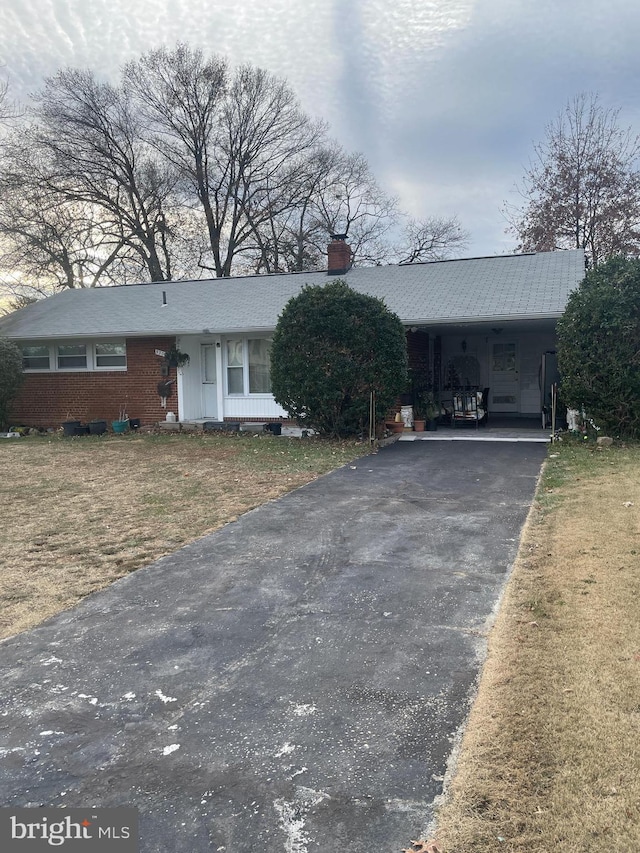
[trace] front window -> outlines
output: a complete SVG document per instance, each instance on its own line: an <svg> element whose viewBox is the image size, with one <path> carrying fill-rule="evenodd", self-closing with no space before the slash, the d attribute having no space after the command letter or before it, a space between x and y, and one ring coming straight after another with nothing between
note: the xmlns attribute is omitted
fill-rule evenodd
<svg viewBox="0 0 640 853"><path fill-rule="evenodd" d="M87 369L87 360L86 345L82 344L77 345L60 345L57 349L57 365L59 370L72 369Z"/></svg>
<svg viewBox="0 0 640 853"><path fill-rule="evenodd" d="M227 391L228 395L236 395L267 394L271 393L270 362L271 340L264 338L254 339L230 339L226 341L226 359Z"/></svg>
<svg viewBox="0 0 640 853"><path fill-rule="evenodd" d="M244 371L243 340L227 340L227 381L229 394L244 394Z"/></svg>
<svg viewBox="0 0 640 853"><path fill-rule="evenodd" d="M22 346L23 366L24 370L50 370L50 359L49 346Z"/></svg>
<svg viewBox="0 0 640 853"><path fill-rule="evenodd" d="M95 364L96 368L126 367L126 345L123 343L96 343L95 348Z"/></svg>
<svg viewBox="0 0 640 853"><path fill-rule="evenodd" d="M267 339L249 339L248 344L249 382L249 393L271 393L270 368L270 359L271 341Z"/></svg>

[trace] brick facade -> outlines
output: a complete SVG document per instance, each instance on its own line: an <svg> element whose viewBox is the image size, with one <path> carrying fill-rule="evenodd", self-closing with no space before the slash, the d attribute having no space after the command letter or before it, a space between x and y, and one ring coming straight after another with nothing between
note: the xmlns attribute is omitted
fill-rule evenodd
<svg viewBox="0 0 640 853"><path fill-rule="evenodd" d="M432 383L429 354L429 334L421 330L414 332L409 331L406 334L407 348L409 367L410 371L417 375L427 386Z"/></svg>
<svg viewBox="0 0 640 853"><path fill-rule="evenodd" d="M406 330L406 339L410 387L413 380L426 387L432 385L433 377L430 368L429 341L429 334L421 330L414 332ZM403 404L410 405L412 396L411 392L408 388L405 394L397 398L393 406L386 415L386 420L392 420Z"/></svg>
<svg viewBox="0 0 640 853"><path fill-rule="evenodd" d="M130 418L139 418L143 426L165 420L167 410L178 412L176 369L171 367L168 379L174 379L171 396L167 399L167 409L162 408L156 385L163 379L160 370L162 359L155 354L155 348L166 351L176 341L173 337L127 339L127 371L57 372L27 373L20 393L13 406L11 424L33 427L58 427L67 419L79 420L85 423L95 419L104 419L109 423L117 418L123 406ZM410 369L416 369L429 378L429 335L420 331L413 333L407 331L407 344ZM266 417L246 418L224 417L229 421L253 420L262 422L279 421L288 423L287 419ZM401 402L399 397L390 415L399 410Z"/></svg>
<svg viewBox="0 0 640 853"><path fill-rule="evenodd" d="M162 359L155 354L155 348L165 351L175 344L175 337L127 339L127 371L108 371L27 373L21 391L12 408L12 424L36 427L59 427L64 420L71 419L87 422L94 419L116 420L123 406L130 417L140 419L142 425L148 425L165 419L167 410L177 411L176 369L171 367L168 379L174 379L171 396L167 400L168 410L162 408L157 386L162 379L161 372Z"/></svg>

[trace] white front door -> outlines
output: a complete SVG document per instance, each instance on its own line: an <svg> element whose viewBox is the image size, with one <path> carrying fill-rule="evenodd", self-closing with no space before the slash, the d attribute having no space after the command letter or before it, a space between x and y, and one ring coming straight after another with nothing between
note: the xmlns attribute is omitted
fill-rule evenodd
<svg viewBox="0 0 640 853"><path fill-rule="evenodd" d="M216 363L217 357L215 344L201 344L202 398L202 417L206 418L217 419L217 368Z"/></svg>
<svg viewBox="0 0 640 853"><path fill-rule="evenodd" d="M519 411L520 389L519 376L518 349L515 341L494 341L491 346L489 413L514 413Z"/></svg>

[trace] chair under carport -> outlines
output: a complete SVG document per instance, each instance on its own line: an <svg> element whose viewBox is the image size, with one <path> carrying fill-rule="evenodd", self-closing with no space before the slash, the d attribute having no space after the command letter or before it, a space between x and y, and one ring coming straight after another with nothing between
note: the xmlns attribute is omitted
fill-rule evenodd
<svg viewBox="0 0 640 853"><path fill-rule="evenodd" d="M451 422L452 426L463 423L474 423L476 428L480 423L485 424L488 419L488 402L489 388L488 387L480 391L476 389L467 389L454 391L452 395L452 399Z"/></svg>

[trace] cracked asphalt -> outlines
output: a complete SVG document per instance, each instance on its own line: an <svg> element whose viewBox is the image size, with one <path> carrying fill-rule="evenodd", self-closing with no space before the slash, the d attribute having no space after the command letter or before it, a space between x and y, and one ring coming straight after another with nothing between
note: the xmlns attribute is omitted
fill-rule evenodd
<svg viewBox="0 0 640 853"><path fill-rule="evenodd" d="M140 813L140 851L212 851L280 853L392 853L428 831L456 735L465 721L484 656L486 633L511 566L547 447L541 444L468 442L398 442L247 514L218 531L88 597L76 607L0 644L0 804L14 806L136 806Z"/></svg>

